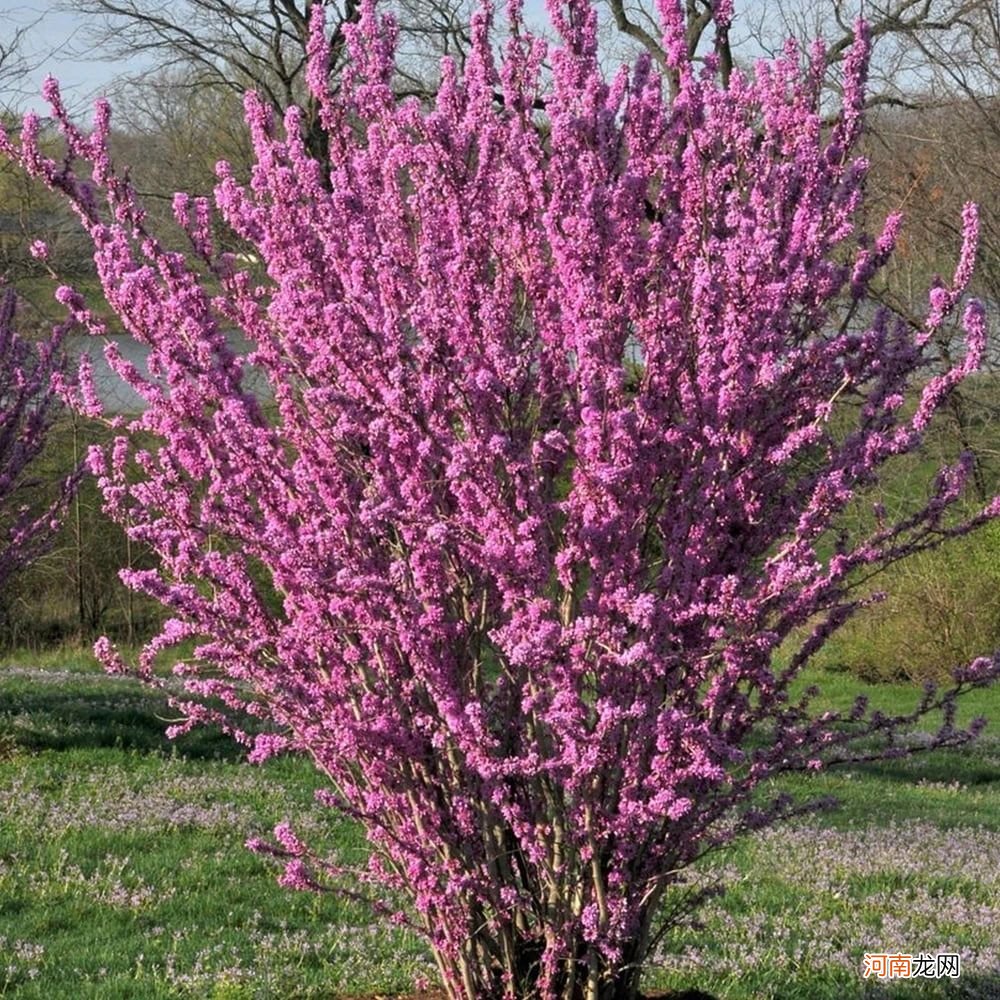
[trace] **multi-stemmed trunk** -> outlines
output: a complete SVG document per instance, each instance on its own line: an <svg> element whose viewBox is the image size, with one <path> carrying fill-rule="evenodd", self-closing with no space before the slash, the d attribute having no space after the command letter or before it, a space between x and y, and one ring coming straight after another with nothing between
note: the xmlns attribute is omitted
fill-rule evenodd
<svg viewBox="0 0 1000 1000"><path fill-rule="evenodd" d="M566 950L576 956L572 961L564 961L551 979L543 985L541 979L541 961L545 948L544 940L520 940L515 943L505 962L497 963L489 957L496 949L496 935L492 934L487 941L469 941L466 954L454 961L441 954L435 955L451 1000L634 1000L638 997L641 974L641 943L647 936L641 933L630 948L626 946L619 960L612 965L598 948L584 940L581 934Z"/></svg>

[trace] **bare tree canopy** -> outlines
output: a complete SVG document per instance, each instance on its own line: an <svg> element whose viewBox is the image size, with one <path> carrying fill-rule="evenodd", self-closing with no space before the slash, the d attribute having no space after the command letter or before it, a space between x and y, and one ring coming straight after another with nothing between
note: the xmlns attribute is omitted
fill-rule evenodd
<svg viewBox="0 0 1000 1000"><path fill-rule="evenodd" d="M231 91L239 95L250 88L258 92L277 110L298 102L307 110L307 142L314 155L325 157L323 134L315 122L315 109L304 85L309 20L314 0L63 0L61 7L86 17L91 24L85 34L87 45L129 61L141 56L152 69L145 74L161 88ZM470 11L470 0L401 0L393 6L401 27L401 47L405 56L400 82L402 91L426 95L433 92L436 80L435 62L445 52L463 57L469 41L466 28ZM338 4L327 4L327 21L332 41L331 79L337 78L347 58L343 27L359 18L358 0L343 0ZM145 82L132 76L132 84Z"/></svg>
<svg viewBox="0 0 1000 1000"><path fill-rule="evenodd" d="M5 24L0 35L0 109L8 112L14 99L24 96L23 81L38 65L41 59L29 53L27 42L32 32L41 21L41 16L21 7L2 11Z"/></svg>
<svg viewBox="0 0 1000 1000"><path fill-rule="evenodd" d="M309 19L314 0L187 0L179 3L162 0L63 0L62 6L90 19L87 42L126 59L145 54L157 70L182 67L196 70L196 84L219 86L241 92L252 87L277 108L302 99ZM433 84L419 73L427 68L426 60L447 53L463 55L469 43L467 28L471 7L469 0L401 0L391 5L400 22L403 49L414 72L413 83ZM343 27L359 18L357 0L345 0L338 4L327 4L327 21L334 44L331 76L337 76L346 58Z"/></svg>
<svg viewBox="0 0 1000 1000"><path fill-rule="evenodd" d="M996 45L996 22L1000 16L995 0L746 0L735 3L732 24L721 32L713 29L713 12L719 0L684 0L689 54L715 49L723 63L776 54L790 37L803 41L821 38L827 41L827 61L832 65L842 60L854 36L854 24L860 16L868 22L876 47L871 103L908 105L911 90L919 89L929 73L941 66L952 66L967 84L973 80L976 71L961 67L958 50L973 49L980 65L991 60L994 68L1000 58ZM618 32L650 54L659 65L666 66L666 53L658 33L654 0L605 0L611 23Z"/></svg>

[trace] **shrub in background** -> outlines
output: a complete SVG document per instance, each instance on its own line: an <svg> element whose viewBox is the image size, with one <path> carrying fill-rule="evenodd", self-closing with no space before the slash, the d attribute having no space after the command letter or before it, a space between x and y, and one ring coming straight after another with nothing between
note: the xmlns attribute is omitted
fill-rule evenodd
<svg viewBox="0 0 1000 1000"><path fill-rule="evenodd" d="M64 366L60 346L69 324L61 324L48 339L33 343L18 335L15 328L16 296L11 289L0 291L0 595L6 595L12 578L48 547L79 477L72 471L52 481L38 480L37 461L49 432L58 401L56 396Z"/></svg>
<svg viewBox="0 0 1000 1000"><path fill-rule="evenodd" d="M1000 588L1000 525L991 522L965 537L890 566L885 571L859 578L859 592L887 595L851 619L816 656L816 665L837 670L846 670L867 681L945 682L956 666L1000 648L1000 611L995 596ZM993 445L989 422L972 421L964 430L954 422L954 399L949 399L946 411L934 423L919 449L892 462L884 469L878 485L855 504L851 516L841 520L853 533L872 529L878 517L903 518L917 510L935 468L959 459L963 445L971 450L976 462L961 509L970 513L1000 486L989 460ZM975 412L986 412L996 394L996 382L990 374L979 374L962 385L962 400L975 397ZM918 386L909 393L907 407L916 406Z"/></svg>
<svg viewBox="0 0 1000 1000"><path fill-rule="evenodd" d="M98 635L107 634L130 645L151 638L162 621L159 604L135 594L121 583L118 572L123 568L149 568L153 565L144 546L130 541L123 528L103 512L101 494L92 476L83 478L58 529L52 533L45 550L5 588L3 626L0 636L0 647L10 651L31 651L91 644ZM64 413L51 424L44 446L31 466L38 483L58 483L80 465L80 458L91 444L109 442L111 435L104 425Z"/></svg>
<svg viewBox="0 0 1000 1000"><path fill-rule="evenodd" d="M817 657L817 662L830 668L848 670L867 681L908 680L920 683L947 681L955 667L1000 648L1000 605L995 597L1000 591L1000 525L993 523L934 552L922 553L891 568L873 582L888 597L855 617Z"/></svg>
<svg viewBox="0 0 1000 1000"><path fill-rule="evenodd" d="M817 713L787 693L795 674L855 612L854 576L964 533L1000 513L997 500L965 520L951 516L970 471L966 458L942 470L925 505L852 539L837 531L838 517L893 457L916 449L934 412L983 356L984 310L964 307L965 353L956 365L935 370L934 335L959 304L973 267L978 219L969 206L955 280L933 289L922 328L860 308L900 229L895 215L873 241L854 231L866 168L851 152L859 134L868 43L863 27L845 64L840 121L829 131L820 112L823 49L795 50L723 84L712 59L698 69L687 52L681 6L661 3L670 83L645 57L607 82L597 67L595 10L583 0L549 6L561 42L550 48L523 30L515 2L501 61L494 62L489 9L477 14L463 72L447 59L433 107L392 96L394 25L365 2L359 24L344 28L353 58L335 93L327 89L328 41L316 6L309 77L329 140L329 168L309 158L298 108L279 123L255 95L245 102L257 163L246 187L221 163L215 206L267 265L263 282L213 250L209 202L178 195L174 210L193 242L187 258L157 242L127 181L110 168L108 107L101 103L91 136L69 123L53 81L45 87L71 154L65 165L44 158L31 115L8 152L74 203L92 239L107 301L151 352L148 376L109 349L111 363L149 402L141 417L118 421L116 441L90 455L109 513L157 553L161 567L125 578L174 612L136 668L152 685L159 652L195 637L201 644L177 669L189 696L174 698L190 725L216 722L250 745L255 762L285 750L308 753L330 781L323 801L365 825L373 851L366 866L320 856L284 824L262 848L285 857L285 885L350 892L428 936L451 997L634 998L649 949L697 900L672 891L703 852L810 806L758 797L761 781L784 772L899 751L894 738L922 712L946 709L932 746L958 744L976 733L954 728L953 694L996 676L996 662L980 658L904 717L884 717L860 700L849 714ZM250 365L270 379L278 414L270 417L245 385ZM102 321L67 287L61 298L98 335ZM253 346L245 359L229 349L224 330L236 325ZM780 669L772 654L808 622L805 637ZM901 411L908 386L926 379L914 413ZM71 157L89 161L96 187L78 181ZM240 726L248 712L271 726L252 738ZM106 642L99 649L111 669L127 669ZM713 16L725 33L731 10L720 1ZM100 411L83 378L81 409Z"/></svg>

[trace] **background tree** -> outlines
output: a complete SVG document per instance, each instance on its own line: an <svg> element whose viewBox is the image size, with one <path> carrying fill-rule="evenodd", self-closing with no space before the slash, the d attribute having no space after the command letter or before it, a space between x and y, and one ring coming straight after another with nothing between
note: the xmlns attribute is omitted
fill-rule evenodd
<svg viewBox="0 0 1000 1000"><path fill-rule="evenodd" d="M130 646L153 635L163 617L158 604L140 598L122 585L118 575L122 569L151 568L153 564L143 546L130 541L122 528L103 513L101 495L92 477L82 477L57 528L47 540L43 550L13 579L7 581L3 593L4 618L0 644L6 651L37 651L91 644L99 635L108 635ZM32 464L31 500L51 497L53 487L80 465L89 445L110 440L108 429L71 413L59 413L46 435L45 445Z"/></svg>
<svg viewBox="0 0 1000 1000"><path fill-rule="evenodd" d="M13 17L8 15L3 36L0 40L0 109L6 112L17 98L25 96L23 88L23 80L32 70L37 68L37 62L27 54L27 41L31 34L39 25L41 18L34 18L18 24Z"/></svg>
<svg viewBox="0 0 1000 1000"><path fill-rule="evenodd" d="M157 232L174 234L174 241L181 235L173 216L172 204L175 191L209 194L216 183L215 165L221 158L232 164L240 177L248 177L253 155L243 122L242 103L233 90L200 86L197 71L181 68L166 71L125 87L121 94L126 109L116 127L112 143L116 160L130 164L130 179L144 199ZM216 237L224 247L239 252L249 249L217 220Z"/></svg>
<svg viewBox="0 0 1000 1000"><path fill-rule="evenodd" d="M305 108L307 145L314 156L325 157L325 135L316 118L316 106L305 84L309 20L313 0L203 0L164 4L158 0L84 0L67 5L76 13L85 15L92 21L87 43L130 60L140 54L152 61L154 86L161 109L165 90L173 90L176 102L190 110L195 106L189 96L193 90L204 91L200 101L238 100L246 90L253 89L277 112L297 102ZM398 10L408 58L397 66L397 85L401 91L429 96L436 87L436 61L443 53L463 58L468 46L469 0L401 0ZM336 80L346 64L345 27L358 21L358 0L346 0L341 7L330 7L331 79ZM219 121L217 110L202 104L210 125Z"/></svg>
<svg viewBox="0 0 1000 1000"><path fill-rule="evenodd" d="M59 518L76 482L76 476L64 481L60 490L58 483L38 482L34 477L34 467L51 425L56 401L53 377L61 372L63 363L58 349L68 324L57 330L48 341L37 343L26 341L15 332L15 294L6 288L0 297L0 594L5 595L11 578L45 550L59 524ZM53 486L60 495L53 499Z"/></svg>
<svg viewBox="0 0 1000 1000"><path fill-rule="evenodd" d="M18 289L21 301L20 323L22 328L39 334L51 325L54 303L52 298L55 288L50 276L52 266L58 267L63 276L77 278L93 274L92 254L72 214L62 200L56 197L42 185L7 162L0 166L0 279ZM47 261L41 261L32 255L30 248L35 240L44 240L47 247ZM57 144L48 145L49 152L57 151Z"/></svg>

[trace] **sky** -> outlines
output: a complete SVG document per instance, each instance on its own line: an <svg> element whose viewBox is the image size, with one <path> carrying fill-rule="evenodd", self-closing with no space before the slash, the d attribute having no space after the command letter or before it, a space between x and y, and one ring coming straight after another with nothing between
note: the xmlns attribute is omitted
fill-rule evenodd
<svg viewBox="0 0 1000 1000"><path fill-rule="evenodd" d="M43 114L48 110L40 95L41 84L48 72L59 79L67 105L75 115L85 115L95 98L108 89L116 77L140 72L150 64L138 60L113 59L99 49L88 50L88 18L63 8L66 4L39 0L23 0L19 4L0 1L0 46L8 45L17 27L27 29L23 51L27 67L14 73L0 71L0 106L22 111L30 107ZM544 0L525 0L525 12L530 24L545 24ZM743 4L750 11L755 4Z"/></svg>
<svg viewBox="0 0 1000 1000"><path fill-rule="evenodd" d="M0 70L0 107L12 107L21 111L31 108L44 115L48 107L40 95L41 84L48 73L59 79L66 104L76 113L84 113L97 97L105 91L114 80L124 74L141 72L145 65L140 59L124 61L111 58L97 48L88 52L88 17L61 8L63 4L30 0L20 3L6 3L0 0L0 46L8 45L15 29L27 28L24 49L27 72L17 72L15 81ZM525 8L528 15L544 19L544 0L527 0Z"/></svg>
<svg viewBox="0 0 1000 1000"><path fill-rule="evenodd" d="M15 29L27 28L23 52L27 72L18 72L14 80L7 74L0 75L0 105L16 107L21 110L31 107L41 112L47 107L40 96L41 84L48 72L59 78L67 102L74 111L84 111L93 101L124 68L139 69L139 63L133 66L101 56L99 52L87 53L86 20L82 15L57 9L56 3L30 2L11 4L0 2L0 44L9 44Z"/></svg>

